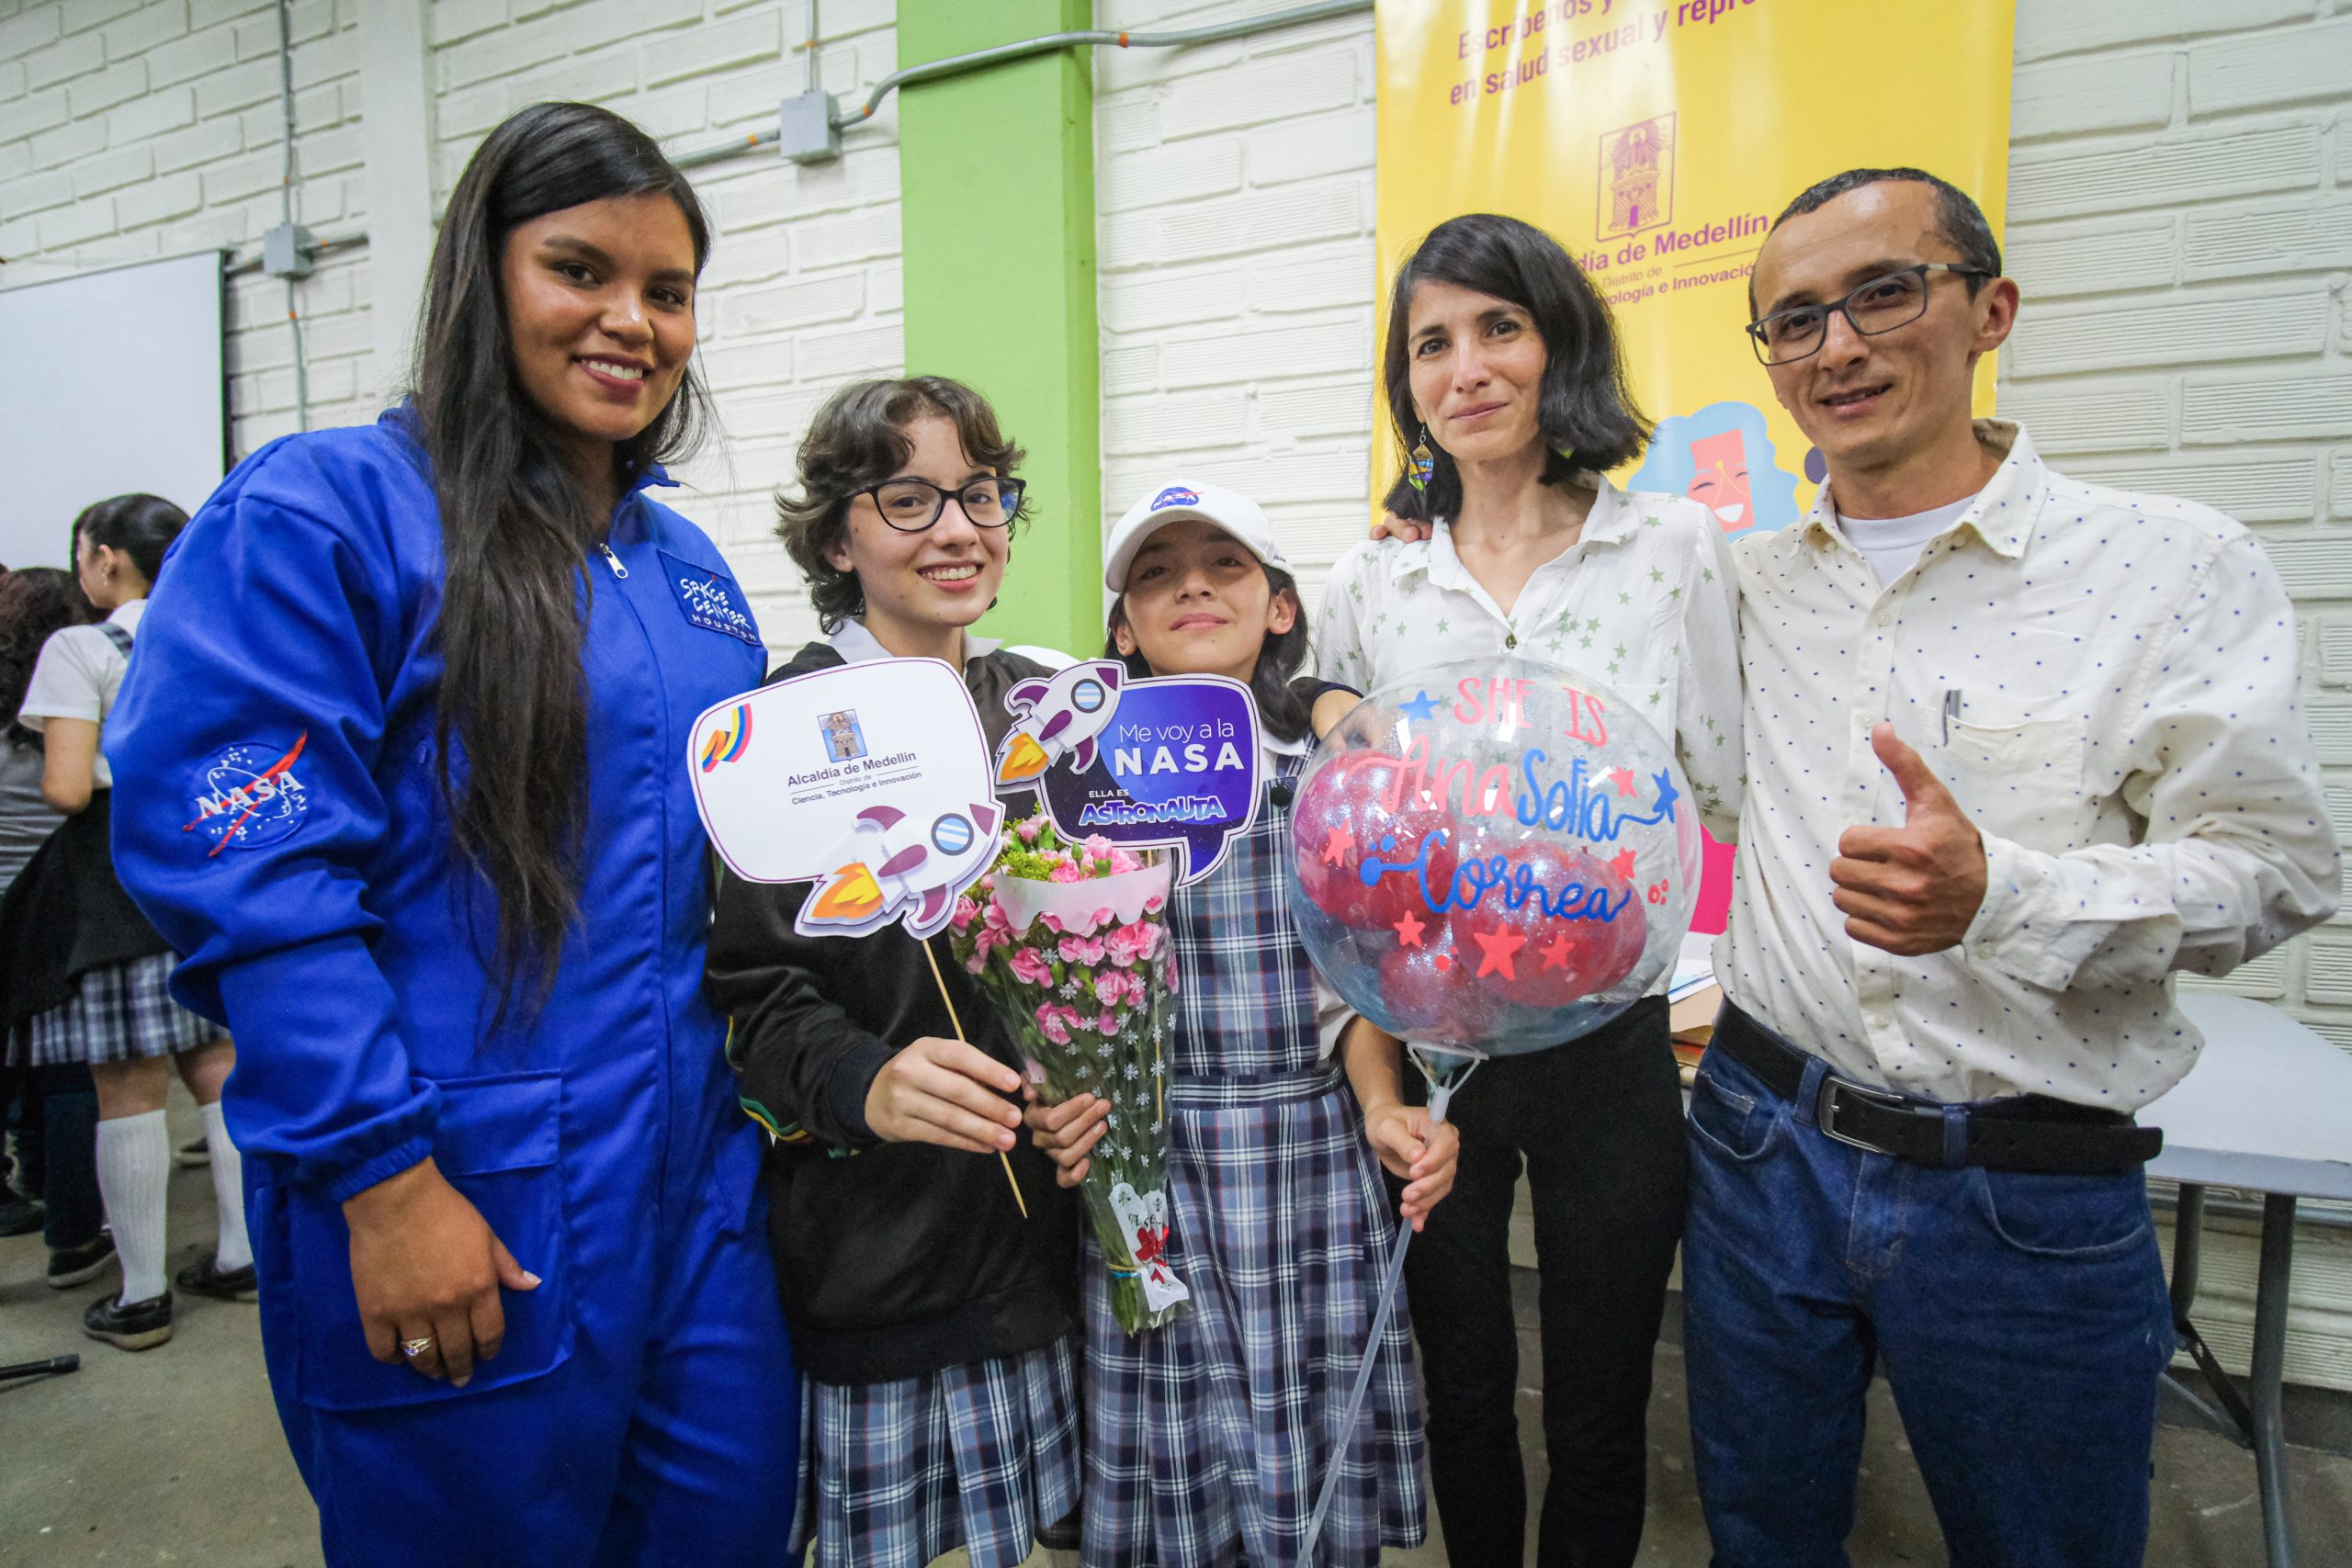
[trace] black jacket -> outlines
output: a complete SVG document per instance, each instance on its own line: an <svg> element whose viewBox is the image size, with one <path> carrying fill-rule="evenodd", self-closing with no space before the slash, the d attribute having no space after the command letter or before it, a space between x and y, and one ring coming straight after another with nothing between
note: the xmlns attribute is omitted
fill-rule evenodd
<svg viewBox="0 0 2352 1568"><path fill-rule="evenodd" d="M1076 1196L1056 1186L1051 1162L1023 1135L1010 1158L1029 1211L1023 1220L997 1158L919 1143L881 1144L865 1122L865 1097L882 1065L914 1038L956 1034L921 946L896 924L862 938L801 937L792 928L808 886L748 884L720 870L707 976L714 1000L734 1021L730 1053L744 1097L809 1140L773 1145L768 1162L772 1242L801 1370L820 1381L841 1383L888 1381L1046 1345L1079 1327ZM1017 1069L1022 1060L985 995L953 959L944 932L931 945L971 1042ZM1010 723L1002 695L1016 681L1049 672L1019 657L997 651L968 661L966 677L993 748ZM829 645L813 642L769 676L772 682L843 662ZM1015 820L1029 814L1025 795L1010 803Z"/></svg>

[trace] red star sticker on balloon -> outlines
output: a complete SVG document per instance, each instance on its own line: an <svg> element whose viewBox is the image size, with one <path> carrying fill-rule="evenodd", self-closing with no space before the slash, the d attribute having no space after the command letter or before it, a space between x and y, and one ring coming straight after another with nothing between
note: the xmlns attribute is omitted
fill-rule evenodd
<svg viewBox="0 0 2352 1568"><path fill-rule="evenodd" d="M1608 863L1612 873L1621 879L1630 882L1634 873L1634 853L1630 848L1622 851Z"/></svg>
<svg viewBox="0 0 2352 1568"><path fill-rule="evenodd" d="M1618 768L1614 773L1618 794L1622 796L1634 796L1636 792L1636 784L1634 773L1631 768Z"/></svg>
<svg viewBox="0 0 2352 1568"><path fill-rule="evenodd" d="M1419 947L1422 945L1420 939L1426 924L1419 920L1409 909L1400 920L1395 923L1394 929L1398 932L1401 946Z"/></svg>
<svg viewBox="0 0 2352 1568"><path fill-rule="evenodd" d="M1544 969L1566 968L1571 951L1566 936L1563 933L1555 936L1554 940L1540 951L1544 961Z"/></svg>
<svg viewBox="0 0 2352 1568"><path fill-rule="evenodd" d="M1525 944L1525 939L1504 927L1493 932L1473 932L1474 940L1479 944L1483 954L1476 977L1482 977L1498 970L1506 980L1515 980L1513 954Z"/></svg>
<svg viewBox="0 0 2352 1568"><path fill-rule="evenodd" d="M1351 830L1345 827L1335 827L1330 829L1321 854L1324 864L1336 866L1343 863L1348 854L1353 851L1356 841Z"/></svg>

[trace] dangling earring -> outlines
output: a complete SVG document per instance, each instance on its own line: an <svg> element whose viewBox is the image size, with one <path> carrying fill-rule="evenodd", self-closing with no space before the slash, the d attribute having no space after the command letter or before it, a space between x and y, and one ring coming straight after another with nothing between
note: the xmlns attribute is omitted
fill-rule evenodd
<svg viewBox="0 0 2352 1568"><path fill-rule="evenodd" d="M1433 476L1434 458L1429 446L1425 423L1419 427L1417 445L1408 455L1408 481L1416 491L1425 491Z"/></svg>
<svg viewBox="0 0 2352 1568"><path fill-rule="evenodd" d="M1556 449L1557 455L1573 468L1575 464L1576 449L1569 446L1564 446Z"/></svg>

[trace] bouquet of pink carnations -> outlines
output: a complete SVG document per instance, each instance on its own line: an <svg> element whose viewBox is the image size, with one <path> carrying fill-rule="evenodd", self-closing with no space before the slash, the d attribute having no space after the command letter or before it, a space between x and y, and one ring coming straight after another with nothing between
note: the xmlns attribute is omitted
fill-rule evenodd
<svg viewBox="0 0 2352 1568"><path fill-rule="evenodd" d="M1163 859L1114 847L1102 838L1063 840L1041 812L1010 830L990 870L958 902L952 915L952 951L999 1004L1026 1057L1026 1073L1048 1104L1090 1092L1111 1105L1105 1134L1093 1149L1082 1192L1101 1250L1112 1275L1112 1300L1118 1320L1130 1334L1167 1322L1189 1294L1165 1259L1169 1213L1165 1190L1164 1032L1173 1024L1167 1000L1177 983L1165 919L1171 872Z"/></svg>

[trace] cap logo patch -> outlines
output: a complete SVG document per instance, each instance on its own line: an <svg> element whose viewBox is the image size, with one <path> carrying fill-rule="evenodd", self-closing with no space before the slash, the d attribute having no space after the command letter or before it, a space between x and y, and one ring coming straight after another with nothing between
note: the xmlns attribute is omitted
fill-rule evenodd
<svg viewBox="0 0 2352 1568"><path fill-rule="evenodd" d="M1177 505L1196 505L1200 500L1198 492L1191 489L1180 486L1171 486L1161 491L1152 501L1148 510L1154 512Z"/></svg>

